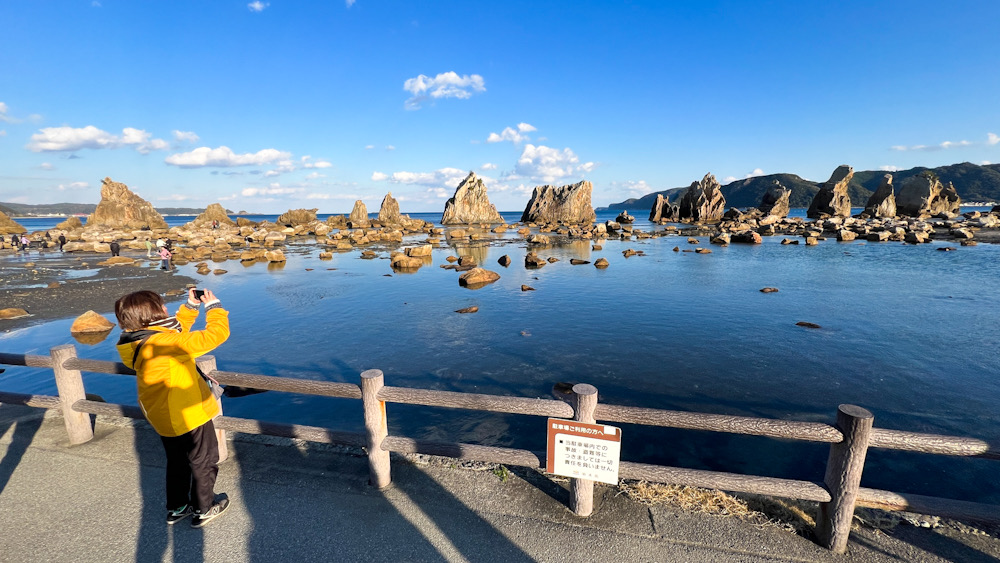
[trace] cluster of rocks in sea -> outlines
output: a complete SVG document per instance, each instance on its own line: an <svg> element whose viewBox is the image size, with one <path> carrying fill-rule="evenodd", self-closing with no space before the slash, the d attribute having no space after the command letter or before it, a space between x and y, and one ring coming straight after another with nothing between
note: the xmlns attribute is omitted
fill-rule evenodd
<svg viewBox="0 0 1000 563"><path fill-rule="evenodd" d="M234 221L219 203L211 204L190 223L170 228L154 207L123 184L104 178L99 205L85 223L72 216L48 233L49 241L63 233L68 238L63 251L107 253L115 240L125 249L146 250L146 240L171 239L175 264L197 263L200 273L211 273L207 261L238 260L247 265L259 262L280 263L286 260L282 247L288 238L313 236L325 260L335 253L362 248L362 258L376 258L377 252L360 247L381 245L397 249L389 255L393 269L410 272L430 263L431 249L440 244L462 244L487 241L514 230L529 246L524 265L531 267L533 251L564 239L595 240L594 250L600 250L603 239L641 239L672 235L709 237L712 244L761 243L764 236L784 235L783 243L810 245L830 236L842 241L858 240L921 243L943 237L974 245L975 232L984 229L1000 230L1000 207L988 213L971 212L960 216L960 199L952 185L945 186L931 173L909 178L896 190L889 173L858 215L852 216L848 186L854 170L846 164L837 168L816 194L805 218L788 217L790 190L775 182L756 208L725 210L725 197L712 173L693 183L674 203L659 195L648 216L655 227L649 231L633 228L634 217L623 211L615 221L595 222L596 214L591 203L592 185L586 181L564 186L536 186L519 223L506 224L488 197L486 184L473 172L466 177L446 204L440 226L401 214L398 201L389 193L384 197L376 219L370 219L366 205L359 199L349 215L336 215L320 221L316 209L290 209L273 221L255 222L238 215ZM101 264L137 264L143 260L120 256L108 259ZM403 249L404 238L423 235L422 244ZM0 228L23 229L0 213ZM30 238L44 241L45 232L35 232Z"/></svg>

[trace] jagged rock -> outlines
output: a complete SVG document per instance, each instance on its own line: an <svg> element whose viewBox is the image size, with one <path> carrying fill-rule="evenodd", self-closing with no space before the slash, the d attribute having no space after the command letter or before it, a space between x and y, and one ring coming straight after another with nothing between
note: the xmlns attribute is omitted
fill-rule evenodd
<svg viewBox="0 0 1000 563"><path fill-rule="evenodd" d="M692 183L682 196L679 205L679 219L684 220L689 220L693 222L714 222L720 220L725 209L725 199L721 191L721 187L713 175L709 173L699 182Z"/></svg>
<svg viewBox="0 0 1000 563"><path fill-rule="evenodd" d="M531 269L535 269L540 268L547 264L545 260L541 258L534 252L530 252L526 254L525 259L524 258L525 267Z"/></svg>
<svg viewBox="0 0 1000 563"><path fill-rule="evenodd" d="M900 187L896 196L896 205L898 214L919 218L942 215L953 217L960 213L960 199L951 182L947 187L943 186L937 176L929 171L925 171L904 181Z"/></svg>
<svg viewBox="0 0 1000 563"><path fill-rule="evenodd" d="M7 215L0 210L0 234L18 234L26 232L26 229L21 225L13 220Z"/></svg>
<svg viewBox="0 0 1000 563"><path fill-rule="evenodd" d="M400 213L398 201L393 197L389 191L382 201L378 215L378 220L384 224L391 224L400 223L402 220Z"/></svg>
<svg viewBox="0 0 1000 563"><path fill-rule="evenodd" d="M468 176L458 185L454 194L446 203L441 220L442 225L461 224L484 223L491 224L504 222L496 208L489 200L486 187L482 180L474 172L470 172Z"/></svg>
<svg viewBox="0 0 1000 563"><path fill-rule="evenodd" d="M466 255L459 257L458 264L461 267L468 267L473 268L478 266L478 263L475 257Z"/></svg>
<svg viewBox="0 0 1000 563"><path fill-rule="evenodd" d="M731 241L731 237L730 233L723 232L717 234L710 238L710 243L715 244L724 245L728 245Z"/></svg>
<svg viewBox="0 0 1000 563"><path fill-rule="evenodd" d="M629 215L627 210L623 210L616 218L615 221L619 223L623 223L630 224L634 222L634 216Z"/></svg>
<svg viewBox="0 0 1000 563"><path fill-rule="evenodd" d="M789 211L789 198L791 194L791 190L781 185L779 181L775 180L773 184L763 196L758 208L764 216L772 216L780 218L788 216Z"/></svg>
<svg viewBox="0 0 1000 563"><path fill-rule="evenodd" d="M412 271L418 269L423 266L424 262L422 258L409 256L404 253L393 253L390 259L392 268L400 270L405 270Z"/></svg>
<svg viewBox="0 0 1000 563"><path fill-rule="evenodd" d="M278 217L275 221L277 225L290 226L294 227L300 225L304 225L317 220L316 216L318 209L315 208L311 209L290 209Z"/></svg>
<svg viewBox="0 0 1000 563"><path fill-rule="evenodd" d="M127 230L147 228L152 229L167 229L168 227L162 216L156 211L150 203L129 190L125 184L116 182L107 177L102 182L101 199L94 212L87 219L86 224L88 229L101 228L109 228Z"/></svg>
<svg viewBox="0 0 1000 563"><path fill-rule="evenodd" d="M892 218L896 217L897 211L897 205L892 182L894 177L890 174L886 174L876 191L869 198L866 204L864 212L871 217L878 218Z"/></svg>
<svg viewBox="0 0 1000 563"><path fill-rule="evenodd" d="M352 228L368 228L370 225L367 208L362 200L357 200L347 220Z"/></svg>
<svg viewBox="0 0 1000 563"><path fill-rule="evenodd" d="M675 222L679 221L679 205L670 203L668 198L662 194L658 194L651 209L649 218L650 222Z"/></svg>
<svg viewBox="0 0 1000 563"><path fill-rule="evenodd" d="M103 316L91 310L89 310L78 317L72 324L70 330L71 333L79 333L102 332L110 330L115 327L115 324L108 320Z"/></svg>
<svg viewBox="0 0 1000 563"><path fill-rule="evenodd" d="M512 261L510 257L507 255L503 255L498 259L498 263L503 266L506 267L510 265Z"/></svg>
<svg viewBox="0 0 1000 563"><path fill-rule="evenodd" d="M463 274L459 278L459 285L465 287L472 289L478 288L494 282L500 279L500 274L477 267Z"/></svg>
<svg viewBox="0 0 1000 563"><path fill-rule="evenodd" d="M575 184L557 187L549 185L535 187L531 197L521 217L521 222L535 222L554 223L561 222L569 224L590 224L596 220L596 214L591 203L591 199L593 187L590 181L582 181Z"/></svg>
<svg viewBox="0 0 1000 563"><path fill-rule="evenodd" d="M825 215L841 217L849 217L851 212L851 204L848 192L848 186L853 176L853 168L847 165L841 165L833 173L828 181L822 185L813 199L807 212L807 218L819 218Z"/></svg>
<svg viewBox="0 0 1000 563"><path fill-rule="evenodd" d="M521 285L521 290L522 292L531 291L535 291L535 288L532 287L524 284Z"/></svg>
<svg viewBox="0 0 1000 563"><path fill-rule="evenodd" d="M838 231L837 240L843 242L848 242L856 240L857 235L855 232L845 229Z"/></svg>
<svg viewBox="0 0 1000 563"><path fill-rule="evenodd" d="M598 258L594 263L595 267L599 269L604 269L608 267L609 263L606 259L602 257L603 258Z"/></svg>

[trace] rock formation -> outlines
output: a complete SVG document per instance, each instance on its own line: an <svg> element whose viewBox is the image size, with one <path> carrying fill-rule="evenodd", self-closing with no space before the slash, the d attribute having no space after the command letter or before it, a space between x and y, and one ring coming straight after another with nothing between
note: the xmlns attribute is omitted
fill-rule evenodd
<svg viewBox="0 0 1000 563"><path fill-rule="evenodd" d="M621 223L630 224L634 222L634 216L628 214L628 210L624 210L616 217L615 221Z"/></svg>
<svg viewBox="0 0 1000 563"><path fill-rule="evenodd" d="M81 229L83 229L84 226L79 217L75 216L70 216L65 220L56 225L55 229L65 231L71 231Z"/></svg>
<svg viewBox="0 0 1000 563"><path fill-rule="evenodd" d="M401 218L398 201L392 196L390 191L383 199L378 215L378 220L384 224L396 224L401 222Z"/></svg>
<svg viewBox="0 0 1000 563"><path fill-rule="evenodd" d="M791 194L791 190L781 185L781 183L776 179L773 184L763 196L758 208L764 216L787 217L790 208L789 203L789 198Z"/></svg>
<svg viewBox="0 0 1000 563"><path fill-rule="evenodd" d="M218 221L219 225L229 225L231 226L236 224L228 215L225 209L218 203L213 203L208 206L205 211L196 217L191 223L195 226L211 226L214 221Z"/></svg>
<svg viewBox="0 0 1000 563"><path fill-rule="evenodd" d="M683 195L679 204L679 219L695 222L714 222L720 220L725 210L725 199L721 191L721 187L713 175L709 173L699 182L693 182Z"/></svg>
<svg viewBox="0 0 1000 563"><path fill-rule="evenodd" d="M943 186L937 176L928 170L904 181L900 187L896 196L896 205L898 214L914 217L928 217L941 215L951 217L958 215L960 208L960 199L951 182L947 187Z"/></svg>
<svg viewBox="0 0 1000 563"><path fill-rule="evenodd" d="M488 199L486 186L483 182L474 172L470 172L468 176L459 184L452 198L447 201L441 220L442 224L502 223L504 222L496 208Z"/></svg>
<svg viewBox="0 0 1000 563"><path fill-rule="evenodd" d="M357 200L348 218L348 222L355 228L362 227L366 227L370 226L370 222L366 205L364 204L362 200Z"/></svg>
<svg viewBox="0 0 1000 563"><path fill-rule="evenodd" d="M26 229L21 225L13 220L7 215L0 210L0 234L18 234L26 232Z"/></svg>
<svg viewBox="0 0 1000 563"><path fill-rule="evenodd" d="M848 192L848 185L853 176L853 168L847 165L841 165L833 173L830 179L822 185L811 203L806 216L812 218L820 218L825 215L844 217L849 217L851 212L851 204Z"/></svg>
<svg viewBox="0 0 1000 563"><path fill-rule="evenodd" d="M669 203L669 199L662 194L658 194L652 207L649 218L650 222L675 222L679 221L679 205Z"/></svg>
<svg viewBox="0 0 1000 563"><path fill-rule="evenodd" d="M88 227L120 229L126 230L147 228L152 229L164 229L168 227L162 216L155 210L151 204L129 190L125 184L116 182L106 177L102 182L101 199L94 212L88 218L86 222Z"/></svg>
<svg viewBox="0 0 1000 563"><path fill-rule="evenodd" d="M521 217L522 222L556 223L560 221L571 224L586 224L593 223L596 219L596 214L591 204L592 184L588 181L582 181L575 184L558 187L548 185L535 187L531 197Z"/></svg>
<svg viewBox="0 0 1000 563"><path fill-rule="evenodd" d="M275 221L277 225L291 226L304 225L316 221L317 208L311 209L289 209L278 217Z"/></svg>
<svg viewBox="0 0 1000 563"><path fill-rule="evenodd" d="M866 203L864 214L865 213L871 217L880 218L892 218L896 217L897 211L897 206L892 183L893 177L891 174L886 174L879 186Z"/></svg>

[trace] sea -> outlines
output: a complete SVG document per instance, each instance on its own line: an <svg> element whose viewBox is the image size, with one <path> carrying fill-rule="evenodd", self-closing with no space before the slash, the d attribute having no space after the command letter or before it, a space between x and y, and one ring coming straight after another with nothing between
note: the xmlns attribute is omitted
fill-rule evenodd
<svg viewBox="0 0 1000 563"><path fill-rule="evenodd" d="M597 386L602 403L709 413L832 423L839 404L858 404L874 413L875 427L977 438L1000 444L1000 244L961 247L947 240L921 245L825 240L814 246L780 244L782 236L766 237L761 245L689 244L686 236L603 241L601 250L592 250L592 241L571 240L536 249L540 256L559 260L534 271L522 267L527 244L512 232L491 240L442 244L433 250L432 263L408 274L392 272L388 247L376 247L377 259L362 259L359 251L335 253L332 260L319 259L320 248L312 238L288 239L284 266L228 261L210 266L227 270L224 275L198 275L192 263L177 270L213 290L231 313L232 336L214 352L220 370L337 382L358 382L362 370L382 369L387 385L551 399L556 383L588 383ZM728 434L622 425L622 460L822 482L829 446ZM885 490L1000 504L1000 462L871 449L861 485ZM537 417L388 404L390 434L423 439L545 450L545 421ZM363 432L360 401L271 392L226 400L226 415ZM0 332L0 352L46 354L54 345L75 344L81 357L116 361L117 329L103 342L87 346L72 339L69 318ZM55 395L51 371L8 366L0 378L1 390ZM448 256L470 255L502 278L476 291L459 286L457 273L442 268ZM85 387L110 402L136 404L134 378L87 373ZM17 218L30 231L53 228L62 218ZM572 258L594 261L601 256L610 262L608 269L569 264ZM663 230L636 211L636 230ZM193 216L167 216L169 226L186 224ZM416 213L409 215L437 223L441 215ZM407 237L403 245L422 244L422 235ZM598 221L614 219L618 211L598 213ZM711 249L710 255L684 251L698 246ZM513 259L509 268L497 264L503 254ZM519 220L520 212L503 214L508 223ZM457 314L455 310L477 306L475 314ZM818 330L795 325L801 321L818 324ZM276 219L276 215L254 215L249 220ZM624 257L626 248L642 254Z"/></svg>

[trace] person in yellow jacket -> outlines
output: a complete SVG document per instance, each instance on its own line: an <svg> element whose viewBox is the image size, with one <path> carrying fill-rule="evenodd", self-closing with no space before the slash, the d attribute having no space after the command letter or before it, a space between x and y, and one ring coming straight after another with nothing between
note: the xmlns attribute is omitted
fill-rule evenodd
<svg viewBox="0 0 1000 563"><path fill-rule="evenodd" d="M194 363L196 358L209 352L227 340L230 334L228 313L209 289L199 296L190 288L187 300L172 318L160 294L150 291L139 291L117 299L115 313L122 331L117 348L124 364L136 371L139 404L148 421L161 438L167 457L166 479L167 523L172 525L192 514L192 527L201 527L225 511L229 503L223 494L217 503L214 487L218 471L219 451L213 419L222 412L217 399ZM206 310L205 330L191 331L203 303Z"/></svg>

